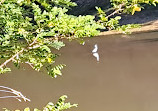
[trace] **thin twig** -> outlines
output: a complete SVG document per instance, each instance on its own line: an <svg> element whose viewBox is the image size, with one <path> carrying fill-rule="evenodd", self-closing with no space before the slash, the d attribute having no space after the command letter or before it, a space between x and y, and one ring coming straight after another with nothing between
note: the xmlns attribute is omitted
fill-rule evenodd
<svg viewBox="0 0 158 111"><path fill-rule="evenodd" d="M0 88L4 88L9 90L13 90L11 88L4 86L0 86Z"/></svg>
<svg viewBox="0 0 158 111"><path fill-rule="evenodd" d="M30 46L34 45L36 42L38 38L38 36L36 36L36 37L32 43L28 45Z"/></svg>
<svg viewBox="0 0 158 111"><path fill-rule="evenodd" d="M3 90L0 90L0 92L3 92L15 94L11 91Z"/></svg>
<svg viewBox="0 0 158 111"><path fill-rule="evenodd" d="M5 98L17 98L19 96L2 96L4 97L0 97L0 99Z"/></svg>
<svg viewBox="0 0 158 111"><path fill-rule="evenodd" d="M118 13L123 10L122 7L126 4L120 4L118 9L116 10L112 13L109 15L105 17L108 18Z"/></svg>
<svg viewBox="0 0 158 111"><path fill-rule="evenodd" d="M27 64L33 69L34 69L33 63L28 62L24 62Z"/></svg>

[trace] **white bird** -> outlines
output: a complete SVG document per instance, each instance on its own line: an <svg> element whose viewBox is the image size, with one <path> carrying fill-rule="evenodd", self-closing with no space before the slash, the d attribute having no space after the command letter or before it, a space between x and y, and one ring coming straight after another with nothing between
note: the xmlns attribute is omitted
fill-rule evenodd
<svg viewBox="0 0 158 111"><path fill-rule="evenodd" d="M96 44L95 43L94 48L92 51L93 55L97 60L98 62L99 60L99 55L97 51L98 51L98 45Z"/></svg>
<svg viewBox="0 0 158 111"><path fill-rule="evenodd" d="M96 43L94 46L94 50L93 48L92 53L96 53L98 50L98 45Z"/></svg>

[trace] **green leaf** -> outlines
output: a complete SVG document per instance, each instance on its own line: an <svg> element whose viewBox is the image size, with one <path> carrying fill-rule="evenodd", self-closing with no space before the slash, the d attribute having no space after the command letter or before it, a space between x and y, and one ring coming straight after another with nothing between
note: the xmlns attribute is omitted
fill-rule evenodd
<svg viewBox="0 0 158 111"><path fill-rule="evenodd" d="M52 78L56 78L57 76L62 75L61 70L61 69L65 68L63 67L67 65L64 64L59 64L61 65L58 65L52 68L50 67L52 69L49 69L47 68L49 76L50 74Z"/></svg>
<svg viewBox="0 0 158 111"><path fill-rule="evenodd" d="M0 68L0 74L7 73L5 72L10 72L12 70L9 68Z"/></svg>
<svg viewBox="0 0 158 111"><path fill-rule="evenodd" d="M47 51L45 52L51 53L51 51L49 47L45 45L44 45L40 47L42 51Z"/></svg>
<svg viewBox="0 0 158 111"><path fill-rule="evenodd" d="M61 41L58 41L56 40L51 43L49 43L49 47L50 46L58 50L64 46L66 45Z"/></svg>
<svg viewBox="0 0 158 111"><path fill-rule="evenodd" d="M70 104L70 102L66 103L65 104L65 100L68 98L66 97L68 96L65 95L61 96L56 104L55 104L51 102L50 102L42 109L44 110L39 110L36 108L35 107L34 111L61 111L72 108L72 107L76 107L79 105L75 104ZM30 111L30 108L25 108L24 111ZM2 109L5 111L11 111L5 108ZM19 110L14 110L17 111L21 111Z"/></svg>
<svg viewBox="0 0 158 111"><path fill-rule="evenodd" d="M24 111L31 111L30 108L25 108Z"/></svg>

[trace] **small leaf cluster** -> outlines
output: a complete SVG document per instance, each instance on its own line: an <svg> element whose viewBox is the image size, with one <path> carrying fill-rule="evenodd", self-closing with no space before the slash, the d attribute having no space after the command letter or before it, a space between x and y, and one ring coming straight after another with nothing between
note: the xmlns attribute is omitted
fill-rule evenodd
<svg viewBox="0 0 158 111"><path fill-rule="evenodd" d="M67 65L63 64L60 64L58 65L57 65L54 67L50 69L49 68L51 67L48 66L47 68L49 76L50 74L51 76L56 78L58 75L62 75L61 69L65 68L63 67Z"/></svg>
<svg viewBox="0 0 158 111"><path fill-rule="evenodd" d="M125 13L131 13L132 15L136 12L142 11L140 10L143 9L144 4L147 4L156 6L156 5L158 2L158 0L111 0L111 5L112 3L113 8L117 9L118 7L119 9L121 4L123 9L122 12Z"/></svg>
<svg viewBox="0 0 158 111"><path fill-rule="evenodd" d="M128 30L135 28L140 28L140 25L138 24L128 24L126 25L118 26L116 30L121 31L125 34L130 34L132 33Z"/></svg>
<svg viewBox="0 0 158 111"><path fill-rule="evenodd" d="M52 103L51 102L47 104L45 108L44 107L44 111L62 111L68 109L70 109L72 107L77 107L77 104L75 104L71 105L68 101L68 103L65 103L65 99L68 97L65 95L63 96L61 96L58 101L55 105Z"/></svg>
<svg viewBox="0 0 158 111"><path fill-rule="evenodd" d="M11 68L0 68L0 72L1 74L12 71L9 69Z"/></svg>
<svg viewBox="0 0 158 111"><path fill-rule="evenodd" d="M40 110L36 108L32 111L61 111L72 108L73 107L77 107L77 104L70 104L70 102L66 103L65 102L65 101L67 97L68 96L65 95L61 96L56 104L55 104L51 102L50 102L42 109L44 110ZM30 108L26 108L22 111L31 111ZM4 111L11 111L9 110L5 108L4 107ZM14 110L17 111L21 111L19 110Z"/></svg>
<svg viewBox="0 0 158 111"><path fill-rule="evenodd" d="M106 14L100 7L96 7L96 10L97 8L99 18L98 23L100 23L105 29L110 30L115 30L119 25L120 27L119 22L119 20L122 18L119 16L117 16L113 18L112 16L112 18L108 18Z"/></svg>

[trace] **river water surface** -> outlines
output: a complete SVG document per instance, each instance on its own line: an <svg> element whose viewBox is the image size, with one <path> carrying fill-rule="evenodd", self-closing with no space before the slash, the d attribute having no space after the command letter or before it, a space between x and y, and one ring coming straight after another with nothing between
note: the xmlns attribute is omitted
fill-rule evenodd
<svg viewBox="0 0 158 111"><path fill-rule="evenodd" d="M63 76L57 77L56 79L52 79L49 75L43 73L39 73L34 71L26 65L24 70L22 69L18 70L18 69L12 71L11 73L0 75L0 85L8 86L21 92L31 100L31 102L20 102L15 99L0 99L0 109L6 107L10 109L22 109L29 106L31 108L35 107L40 109L44 106L50 101L56 102L61 95L69 95L67 101L79 104L78 108L73 108L69 111L137 111L158 111L158 32L148 33L128 35L116 35L112 36L96 37L91 39L87 39L85 45L81 45L74 41L72 42L66 42L66 47L63 47L60 51L61 56L57 59L57 63L63 63L67 65L62 72L63 72ZM99 45L98 46L98 51L100 59L98 63L92 52L95 44Z"/></svg>

